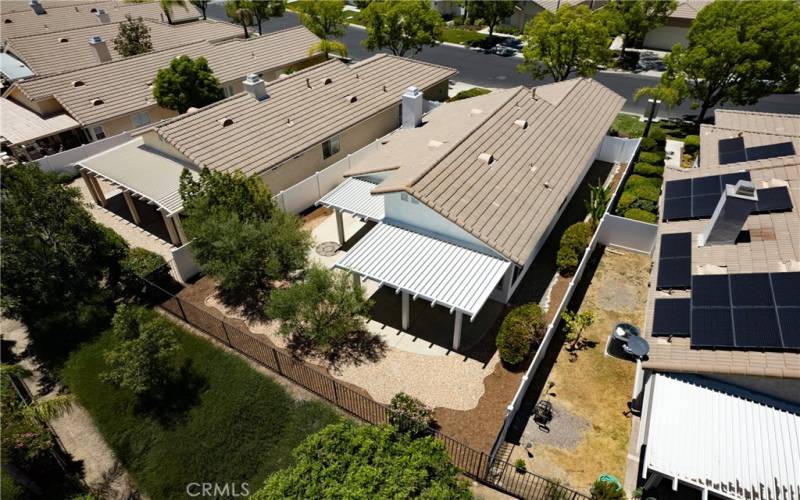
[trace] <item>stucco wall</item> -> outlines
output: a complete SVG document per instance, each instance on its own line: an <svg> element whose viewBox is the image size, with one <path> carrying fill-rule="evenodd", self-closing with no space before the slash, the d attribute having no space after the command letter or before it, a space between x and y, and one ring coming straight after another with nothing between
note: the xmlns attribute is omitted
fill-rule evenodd
<svg viewBox="0 0 800 500"><path fill-rule="evenodd" d="M648 32L643 43L644 48L660 50L671 50L674 44L678 43L684 46L688 44L686 37L689 28L674 26L662 26Z"/></svg>
<svg viewBox="0 0 800 500"><path fill-rule="evenodd" d="M447 79L434 85L423 91L423 95L425 99L433 101L443 101L447 100L449 87Z"/></svg>
<svg viewBox="0 0 800 500"><path fill-rule="evenodd" d="M161 120L177 116L177 112L163 108L157 105L153 105L149 107L140 109L135 112L98 123L94 123L86 127L90 134L94 139L93 130L98 125L102 126L107 137L109 137L135 128L132 119L135 114L142 111L147 111L150 117L150 123L152 124Z"/></svg>
<svg viewBox="0 0 800 500"><path fill-rule="evenodd" d="M19 89L15 88L9 92L8 97L23 106L41 115L45 116L64 112L63 108L55 98L49 98L36 101L29 100Z"/></svg>

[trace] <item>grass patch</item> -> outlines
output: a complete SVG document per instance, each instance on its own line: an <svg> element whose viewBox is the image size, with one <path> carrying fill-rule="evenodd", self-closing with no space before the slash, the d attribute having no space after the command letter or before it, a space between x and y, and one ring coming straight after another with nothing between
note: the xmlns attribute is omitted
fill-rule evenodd
<svg viewBox="0 0 800 500"><path fill-rule="evenodd" d="M106 368L102 353L113 346L115 339L108 331L72 355L62 372L63 379L91 414L96 425L121 462L133 475L141 489L151 498L184 498L188 482L249 483L251 490L259 488L268 474L291 465L290 451L308 435L340 419L333 410L322 403L296 401L278 384L258 373L237 357L227 353L175 326L180 346L179 363L182 368L180 377L168 391L169 408L142 408L132 393L99 381L99 376Z"/></svg>
<svg viewBox="0 0 800 500"><path fill-rule="evenodd" d="M615 119L611 127L611 131L617 135L623 137L632 138L641 137L644 131L645 123L639 121L639 116L622 113L619 113Z"/></svg>
<svg viewBox="0 0 800 500"><path fill-rule="evenodd" d="M491 93L491 90L484 88L478 87L474 87L469 89L458 92L458 93L447 101L452 102L457 101L469 98L483 95Z"/></svg>
<svg viewBox="0 0 800 500"><path fill-rule="evenodd" d="M475 43L479 43L489 38L485 34L474 31L459 29L450 29L444 28L442 36L442 41L456 44Z"/></svg>
<svg viewBox="0 0 800 500"><path fill-rule="evenodd" d="M361 12L359 11L353 11L347 10L349 11L345 11L345 16L348 22L354 24L362 25L361 16Z"/></svg>

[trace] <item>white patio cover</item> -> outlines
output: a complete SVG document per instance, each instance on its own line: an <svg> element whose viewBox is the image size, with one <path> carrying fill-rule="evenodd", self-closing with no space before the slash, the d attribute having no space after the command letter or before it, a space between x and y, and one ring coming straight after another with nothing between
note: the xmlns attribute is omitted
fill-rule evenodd
<svg viewBox="0 0 800 500"><path fill-rule="evenodd" d="M432 237L381 222L357 243L336 266L408 293L414 298L418 297L474 317L480 310L511 264L507 261L472 250Z"/></svg>
<svg viewBox="0 0 800 500"><path fill-rule="evenodd" d="M197 170L193 165L179 161L144 144L143 139L140 137L78 162L78 168L104 179L155 205L164 212L167 217L182 211L182 199L179 192L179 178L185 167L193 171Z"/></svg>
<svg viewBox="0 0 800 500"><path fill-rule="evenodd" d="M336 209L377 222L384 219L384 202L383 195L371 195L370 191L375 188L376 184L365 180L353 177L347 179L334 189L319 200L317 204Z"/></svg>
<svg viewBox="0 0 800 500"><path fill-rule="evenodd" d="M800 407L759 395L737 387L696 376L656 374L653 383L645 459L645 468L729 497L756 500L767 499L800 498Z"/></svg>

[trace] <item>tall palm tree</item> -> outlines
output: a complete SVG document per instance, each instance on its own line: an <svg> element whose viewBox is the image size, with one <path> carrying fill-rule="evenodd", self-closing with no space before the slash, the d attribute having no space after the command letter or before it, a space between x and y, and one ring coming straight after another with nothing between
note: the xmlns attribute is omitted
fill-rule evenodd
<svg viewBox="0 0 800 500"><path fill-rule="evenodd" d="M188 5L187 0L160 0L160 5L162 10L166 16L169 24L173 24L172 17L173 7L179 6L188 11Z"/></svg>
<svg viewBox="0 0 800 500"><path fill-rule="evenodd" d="M225 7L226 15L232 20L242 25L244 32L244 38L247 39L249 35L247 26L252 25L253 19L253 14L249 7L249 2L242 0L225 0Z"/></svg>
<svg viewBox="0 0 800 500"><path fill-rule="evenodd" d="M61 416L71 411L74 397L70 395L58 396L45 400L34 401L20 409L24 417L34 422L44 423ZM30 371L18 365L0 365L0 375L7 376L25 377L30 375Z"/></svg>
<svg viewBox="0 0 800 500"><path fill-rule="evenodd" d="M339 41L335 40L322 39L317 43L313 44L309 49L309 57L321 52L324 54L326 60L329 59L329 54L334 53L342 57L347 57L347 48L345 44Z"/></svg>

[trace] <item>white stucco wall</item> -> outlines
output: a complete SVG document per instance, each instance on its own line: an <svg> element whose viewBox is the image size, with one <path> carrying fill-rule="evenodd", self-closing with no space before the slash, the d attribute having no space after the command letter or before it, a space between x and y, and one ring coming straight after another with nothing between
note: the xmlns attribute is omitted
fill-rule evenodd
<svg viewBox="0 0 800 500"><path fill-rule="evenodd" d="M652 30L646 34L643 44L644 48L669 51L675 43L679 43L685 47L688 43L686 37L689 29L685 27L663 26Z"/></svg>

